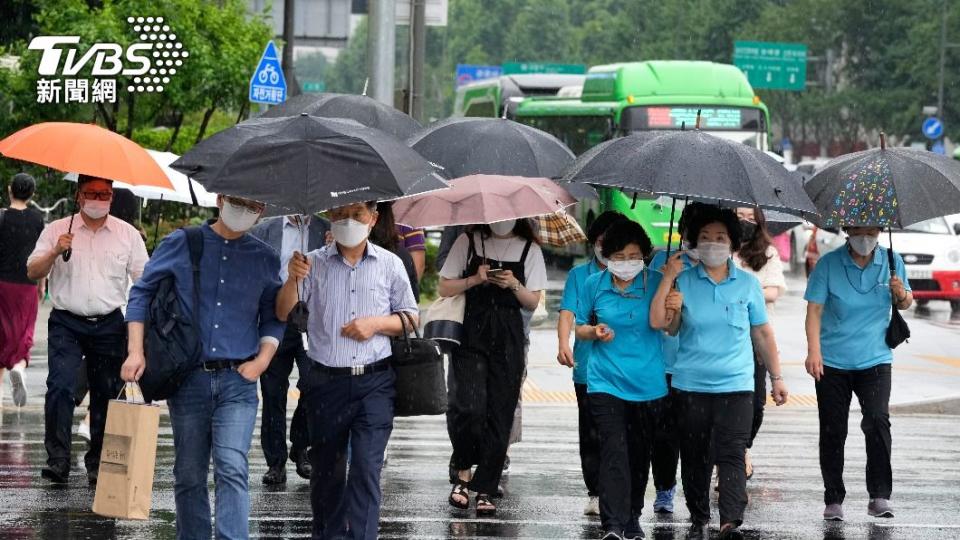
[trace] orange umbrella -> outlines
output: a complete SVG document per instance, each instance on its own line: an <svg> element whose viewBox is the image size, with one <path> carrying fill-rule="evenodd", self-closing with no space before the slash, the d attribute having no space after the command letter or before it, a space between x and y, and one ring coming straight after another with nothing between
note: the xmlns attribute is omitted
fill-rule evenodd
<svg viewBox="0 0 960 540"><path fill-rule="evenodd" d="M94 124L59 122L44 122L22 129L0 141L0 153L6 157L34 163L67 172L74 172L135 185L160 187L173 189L172 184L156 161L138 144L118 134Z"/></svg>

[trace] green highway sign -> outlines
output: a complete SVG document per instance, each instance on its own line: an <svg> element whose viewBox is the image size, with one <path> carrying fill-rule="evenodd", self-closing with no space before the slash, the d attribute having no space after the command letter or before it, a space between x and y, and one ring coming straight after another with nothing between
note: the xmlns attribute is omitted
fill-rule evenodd
<svg viewBox="0 0 960 540"><path fill-rule="evenodd" d="M805 89L806 78L807 46L803 44L767 42L737 41L734 48L733 63L746 74L753 89L771 89L801 91Z"/></svg>
<svg viewBox="0 0 960 540"><path fill-rule="evenodd" d="M504 75L517 74L585 74L587 71L587 66L582 64L565 64L549 63L527 62L508 62L502 64L502 72Z"/></svg>
<svg viewBox="0 0 960 540"><path fill-rule="evenodd" d="M302 91L306 93L320 93L326 91L326 86L325 82L321 81L302 81L301 84Z"/></svg>

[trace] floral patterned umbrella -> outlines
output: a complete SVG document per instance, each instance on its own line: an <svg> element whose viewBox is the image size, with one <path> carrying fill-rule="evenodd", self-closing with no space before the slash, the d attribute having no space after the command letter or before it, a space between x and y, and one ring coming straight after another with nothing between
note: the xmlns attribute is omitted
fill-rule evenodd
<svg viewBox="0 0 960 540"><path fill-rule="evenodd" d="M824 228L850 226L903 227L932 218L960 212L960 163L945 156L926 151L907 148L886 148L885 137L881 134L881 147L845 155L833 160L806 183L805 189L820 213L820 226Z"/></svg>

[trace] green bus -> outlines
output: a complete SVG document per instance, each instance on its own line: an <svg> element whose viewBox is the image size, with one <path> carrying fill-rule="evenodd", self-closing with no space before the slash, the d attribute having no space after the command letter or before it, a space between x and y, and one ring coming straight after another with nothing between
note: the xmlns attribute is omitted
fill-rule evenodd
<svg viewBox="0 0 960 540"><path fill-rule="evenodd" d="M679 130L685 123L687 130L694 127L698 110L701 114L701 130L723 138L731 139L767 151L769 143L769 114L766 107L755 94L744 73L735 66L701 61L647 61L596 66L589 70L578 97L529 97L518 100L509 117L548 132L562 140L578 155L595 145L609 139L638 131ZM657 248L665 247L668 239L671 207L671 199L636 200L617 190L602 189L598 208L587 208L588 214L603 209L619 210L644 226ZM679 238L675 231L672 242L677 243Z"/></svg>

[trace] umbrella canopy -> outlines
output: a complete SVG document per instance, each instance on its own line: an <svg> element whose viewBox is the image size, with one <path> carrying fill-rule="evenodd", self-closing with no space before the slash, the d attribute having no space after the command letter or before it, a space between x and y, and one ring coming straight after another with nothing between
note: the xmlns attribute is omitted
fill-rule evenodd
<svg viewBox="0 0 960 540"><path fill-rule="evenodd" d="M557 213L541 216L534 218L537 223L540 238L544 244L560 247L582 243L587 241L587 237L582 229L576 219L565 211L562 211Z"/></svg>
<svg viewBox="0 0 960 540"><path fill-rule="evenodd" d="M296 116L303 114L320 117L333 118L346 118L354 120L363 125L381 130L400 139L406 139L422 129L421 124L405 113L371 98L367 96L359 95L331 93L310 94L306 93L294 97L266 112L260 118L272 118Z"/></svg>
<svg viewBox="0 0 960 540"><path fill-rule="evenodd" d="M47 122L33 125L20 130L0 141L0 155L53 168L65 172L74 172L139 186L151 186L172 189L172 184L156 161L138 144L118 134L94 124L59 122Z"/></svg>
<svg viewBox="0 0 960 540"><path fill-rule="evenodd" d="M793 228L802 224L803 220L795 216L783 212L775 211L764 211L764 217L766 221L766 228L768 233L773 237L786 232Z"/></svg>
<svg viewBox="0 0 960 540"><path fill-rule="evenodd" d="M576 157L558 138L542 131L507 119L466 117L448 119L430 125L406 141L426 159L443 166L450 179L479 174L529 177L534 178L559 178Z"/></svg>
<svg viewBox="0 0 960 540"><path fill-rule="evenodd" d="M493 223L501 221L554 214L577 202L564 188L545 178L529 178L512 176L472 175L450 181L450 189L400 200L395 203L393 209L396 222L413 227L429 227Z"/></svg>
<svg viewBox="0 0 960 540"><path fill-rule="evenodd" d="M154 158L161 167L173 186L173 189L162 188L151 186L137 186L118 181L114 181L114 188L127 188L135 195L143 199L185 203L192 204L189 184L193 184L193 188L199 206L211 208L217 206L217 194L209 192L200 184L190 179L185 175L168 166L180 157L174 153L146 150ZM77 173L69 173L64 177L69 181L77 182L78 177Z"/></svg>
<svg viewBox="0 0 960 540"><path fill-rule="evenodd" d="M822 216L817 225L824 227L859 226L903 227L931 218L960 212L960 162L932 152L907 148L886 148L882 141L881 148L858 152L835 158L806 183L805 188Z"/></svg>
<svg viewBox="0 0 960 540"><path fill-rule="evenodd" d="M435 173L435 167L397 139L381 131L345 119L331 119L302 115L294 117L251 119L222 131L201 142L170 166L196 180L210 191L253 199L284 209L285 213L307 214L359 202L391 200L447 187L446 182Z"/></svg>
<svg viewBox="0 0 960 540"><path fill-rule="evenodd" d="M814 216L816 210L797 178L762 151L741 143L724 139L695 130L660 133L636 133L603 143L581 155L563 178L563 182L585 183L643 193L731 206L753 206L805 216Z"/></svg>

